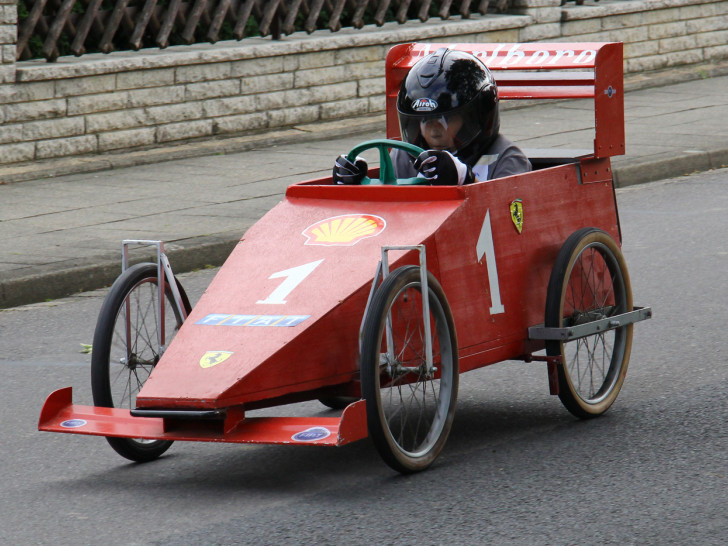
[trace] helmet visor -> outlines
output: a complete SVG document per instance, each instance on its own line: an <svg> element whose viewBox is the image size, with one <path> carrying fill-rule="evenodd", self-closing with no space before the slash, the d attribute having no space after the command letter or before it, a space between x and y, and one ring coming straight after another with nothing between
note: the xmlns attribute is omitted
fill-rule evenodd
<svg viewBox="0 0 728 546"><path fill-rule="evenodd" d="M404 141L428 149L447 150L454 153L464 148L473 141L484 128L479 126L479 120L483 119L480 114L478 101L472 101L463 107L444 113L425 112L421 113L399 113L400 130Z"/></svg>

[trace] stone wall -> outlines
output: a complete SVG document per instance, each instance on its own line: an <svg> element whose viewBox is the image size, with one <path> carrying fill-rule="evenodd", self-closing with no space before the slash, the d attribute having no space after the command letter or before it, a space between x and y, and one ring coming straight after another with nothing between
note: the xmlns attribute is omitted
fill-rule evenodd
<svg viewBox="0 0 728 546"><path fill-rule="evenodd" d="M16 33L17 13L15 0L0 0L0 85L14 81L15 77Z"/></svg>
<svg viewBox="0 0 728 546"><path fill-rule="evenodd" d="M256 38L231 42L106 55L86 55L80 58L60 58L55 64L37 61L15 62L15 0L0 0L0 121L0 165L21 164L49 159L166 146L194 139L231 136L301 124L380 114L384 111L384 60L387 50L396 43L415 41L470 42L595 41L624 41L626 74L672 67L728 62L728 0L603 0L597 4L560 6L560 0L513 0L512 14L442 22L437 20L331 33L323 31L308 35L291 35L278 42Z"/></svg>
<svg viewBox="0 0 728 546"><path fill-rule="evenodd" d="M679 66L696 65L724 62L728 60L728 1L644 0L603 3L590 7L570 5L562 10L561 39L572 41L624 41L625 75Z"/></svg>

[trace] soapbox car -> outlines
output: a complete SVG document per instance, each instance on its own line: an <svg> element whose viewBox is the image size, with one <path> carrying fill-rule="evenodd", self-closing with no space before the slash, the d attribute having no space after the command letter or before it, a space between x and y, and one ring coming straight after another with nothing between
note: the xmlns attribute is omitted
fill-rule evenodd
<svg viewBox="0 0 728 546"><path fill-rule="evenodd" d="M387 140L365 142L350 152L352 158L367 148L379 149L380 162L361 186L335 186L330 177L290 185L283 200L246 232L193 310L174 276L161 243L145 241L125 242L123 272L103 303L93 342L92 379L94 406L73 405L71 387L50 394L38 421L40 430L105 436L119 454L137 462L155 459L176 440L340 446L370 436L386 463L404 473L426 469L442 450L453 422L460 373L505 360L544 361L551 393L558 395L568 410L582 419L600 415L614 402L626 377L634 323L650 317L650 309L633 306L630 280L623 254L610 157L624 152L622 44L555 44L468 44L449 46L478 54L495 73L501 100L593 98L595 114L594 150L568 154L554 150L531 155L533 172L464 186L425 186L419 179L395 180L387 150L396 146L416 155L420 149L401 142L393 103L405 72L437 44L407 44L394 47L386 57ZM246 415L255 409L315 399L344 411L334 417L259 417ZM157 262L129 266L126 253L130 243L157 245Z"/></svg>

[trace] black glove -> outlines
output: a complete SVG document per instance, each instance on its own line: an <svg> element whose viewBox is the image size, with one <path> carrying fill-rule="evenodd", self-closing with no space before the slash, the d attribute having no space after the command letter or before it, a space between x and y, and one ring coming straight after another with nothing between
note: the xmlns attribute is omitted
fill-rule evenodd
<svg viewBox="0 0 728 546"><path fill-rule="evenodd" d="M335 184L353 185L357 185L361 184L362 180L367 174L368 166L365 160L361 157L357 157L355 162L351 162L344 154L336 158L333 170L333 179Z"/></svg>
<svg viewBox="0 0 728 546"><path fill-rule="evenodd" d="M435 185L460 185L473 183L475 178L471 168L449 152L448 151L426 150L419 155L414 162L414 168L426 178L431 183Z"/></svg>

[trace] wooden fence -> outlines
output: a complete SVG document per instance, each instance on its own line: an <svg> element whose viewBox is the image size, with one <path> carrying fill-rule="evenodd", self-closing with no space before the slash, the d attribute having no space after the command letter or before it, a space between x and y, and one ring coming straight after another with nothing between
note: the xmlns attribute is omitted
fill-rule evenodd
<svg viewBox="0 0 728 546"><path fill-rule="evenodd" d="M495 0L489 7L489 0L321 0L19 0L17 60L42 57L51 62L61 55L82 55L88 52L103 52L187 44L232 39L240 40L249 36L270 36L274 39L302 30L310 33L318 29L327 28L335 32L346 26L357 28L373 23L380 26L389 21L396 21L401 24L411 19L425 21L434 16L444 19L457 14L467 19L473 11L485 15L488 10L504 11L509 0Z"/></svg>

